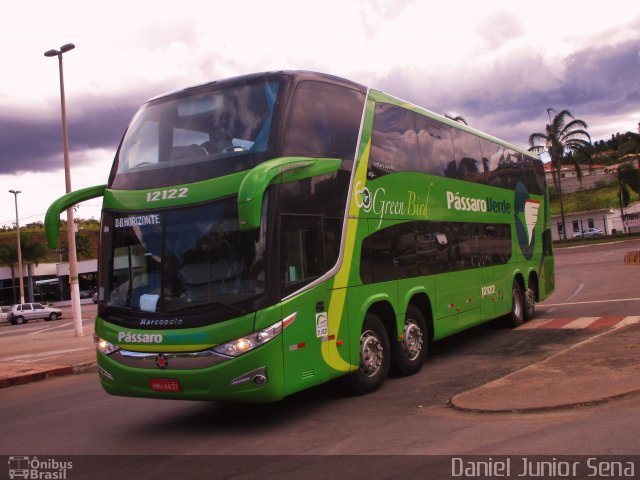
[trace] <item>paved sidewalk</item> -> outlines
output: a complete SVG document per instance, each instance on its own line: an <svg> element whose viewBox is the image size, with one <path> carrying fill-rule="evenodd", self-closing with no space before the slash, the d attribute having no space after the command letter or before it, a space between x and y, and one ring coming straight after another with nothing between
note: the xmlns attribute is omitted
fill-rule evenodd
<svg viewBox="0 0 640 480"><path fill-rule="evenodd" d="M503 412L533 412L601 403L628 395L640 392L640 324L633 324L606 331L553 355L538 363L533 364L499 379L453 397L450 403L456 408L467 411L496 413Z"/></svg>
<svg viewBox="0 0 640 480"><path fill-rule="evenodd" d="M6 334L8 326L2 329L4 335L0 336L0 388L21 384L56 376L77 373L94 367L96 354L93 339L93 325L85 325L83 337L75 337L73 329L69 330L60 330L60 326L70 322L63 319L54 322L47 322L47 326L58 330L41 331L35 330L27 334L16 336L10 336Z"/></svg>

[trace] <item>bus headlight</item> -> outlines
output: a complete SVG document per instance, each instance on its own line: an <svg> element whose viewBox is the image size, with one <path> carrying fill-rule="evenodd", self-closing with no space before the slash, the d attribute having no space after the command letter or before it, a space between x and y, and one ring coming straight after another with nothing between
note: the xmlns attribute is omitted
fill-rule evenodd
<svg viewBox="0 0 640 480"><path fill-rule="evenodd" d="M254 349L268 342L279 335L283 329L283 321L280 321L260 331L231 341L218 346L213 349L216 353L227 356L236 357Z"/></svg>
<svg viewBox="0 0 640 480"><path fill-rule="evenodd" d="M119 350L119 347L105 340L94 334L94 340L96 347L96 349L106 355L109 355Z"/></svg>

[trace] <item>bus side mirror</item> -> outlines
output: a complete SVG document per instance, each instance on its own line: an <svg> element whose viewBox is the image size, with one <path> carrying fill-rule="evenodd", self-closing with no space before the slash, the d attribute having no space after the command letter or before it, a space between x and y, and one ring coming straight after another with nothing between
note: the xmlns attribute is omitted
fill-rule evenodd
<svg viewBox="0 0 640 480"><path fill-rule="evenodd" d="M247 231L254 230L260 227L260 223L264 193L268 186L272 183L281 183L299 180L337 171L343 162L339 159L296 157L285 157L271 160L258 165L249 172L243 180L238 191L238 207L240 226L240 231Z"/></svg>
<svg viewBox="0 0 640 480"><path fill-rule="evenodd" d="M103 196L107 186L105 185L99 185L78 190L67 194L54 201L48 209L45 218L45 229L47 241L49 248L53 249L57 248L59 232L59 218L61 213L76 204L97 197Z"/></svg>

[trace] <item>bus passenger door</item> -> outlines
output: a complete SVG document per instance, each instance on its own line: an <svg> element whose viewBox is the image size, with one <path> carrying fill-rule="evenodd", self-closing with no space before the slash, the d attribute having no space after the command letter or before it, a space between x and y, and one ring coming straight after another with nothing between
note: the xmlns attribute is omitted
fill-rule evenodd
<svg viewBox="0 0 640 480"><path fill-rule="evenodd" d="M287 394L325 381L338 375L344 365L337 351L337 343L340 339L348 348L348 341L339 337L343 307L346 303L346 289L331 289L332 283L328 281L307 290L303 288L321 277L337 260L342 220L313 215L280 215L279 247L282 294L294 296L282 304L284 318L295 313L297 318L284 330L284 366L286 374Z"/></svg>

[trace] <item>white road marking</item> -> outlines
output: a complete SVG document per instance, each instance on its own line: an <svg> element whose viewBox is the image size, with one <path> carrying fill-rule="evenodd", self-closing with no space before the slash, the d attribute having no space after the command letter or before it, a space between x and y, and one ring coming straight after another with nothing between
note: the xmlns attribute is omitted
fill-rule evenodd
<svg viewBox="0 0 640 480"><path fill-rule="evenodd" d="M552 304L536 304L536 308L541 307L541 308L552 307L564 306L573 305L590 304L605 303L626 302L635 301L640 301L640 297L636 298L619 299L599 300L578 302L571 302Z"/></svg>

